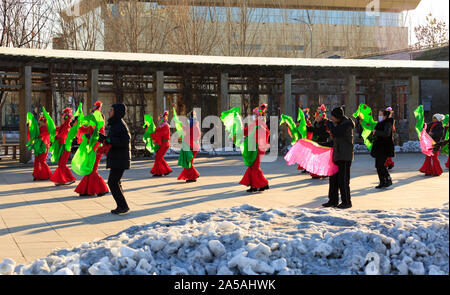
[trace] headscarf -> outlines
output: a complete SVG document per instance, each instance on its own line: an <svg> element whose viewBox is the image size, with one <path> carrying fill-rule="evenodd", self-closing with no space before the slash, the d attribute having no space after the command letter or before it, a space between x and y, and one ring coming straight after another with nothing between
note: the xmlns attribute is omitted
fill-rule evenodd
<svg viewBox="0 0 450 295"><path fill-rule="evenodd" d="M96 101L93 107L91 112L93 113L98 110L98 111L102 111L101 110L103 103L100 101Z"/></svg>
<svg viewBox="0 0 450 295"><path fill-rule="evenodd" d="M65 108L62 112L61 117L62 117L64 121L68 119L70 119L71 120L73 116L72 113L72 109L70 108Z"/></svg>
<svg viewBox="0 0 450 295"><path fill-rule="evenodd" d="M392 108L393 107L388 107L387 106L386 111L390 112L390 116L388 117L392 117L394 112Z"/></svg>
<svg viewBox="0 0 450 295"><path fill-rule="evenodd" d="M327 110L324 104L323 104L319 107L318 107L316 112L314 116L315 119L319 117L323 117L321 118L325 119L327 118L326 112Z"/></svg>
<svg viewBox="0 0 450 295"><path fill-rule="evenodd" d="M436 113L438 114L434 114L433 117L435 118L440 122L442 122L445 117L443 114Z"/></svg>
<svg viewBox="0 0 450 295"><path fill-rule="evenodd" d="M158 120L160 124L165 123L169 122L168 121L169 113L169 111L165 110L158 118Z"/></svg>
<svg viewBox="0 0 450 295"><path fill-rule="evenodd" d="M264 116L262 117L266 116L268 105L266 104L262 104L258 107L253 109L253 114L257 116Z"/></svg>

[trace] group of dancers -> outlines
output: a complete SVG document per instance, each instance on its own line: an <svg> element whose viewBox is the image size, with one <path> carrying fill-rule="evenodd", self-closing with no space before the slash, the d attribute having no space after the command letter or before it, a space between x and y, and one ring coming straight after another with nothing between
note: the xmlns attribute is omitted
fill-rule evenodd
<svg viewBox="0 0 450 295"><path fill-rule="evenodd" d="M131 155L130 132L124 120L126 108L123 104L112 105L108 118L109 132L105 135L105 117L102 113L102 102L97 100L89 115L85 116L80 105L75 113L68 107L61 114L61 125L56 127L51 117L44 108L37 121L30 112L27 117L28 135L28 148L33 149L35 157L33 175L34 180L49 180L58 185L72 185L76 180L67 165L74 139L80 144L71 164L72 170L84 177L74 190L81 196L104 196L110 189L118 207L110 212L117 214L125 214L130 210L123 194L121 179L125 170L130 169ZM326 107L322 104L314 113L314 121L311 122L309 108L299 109L297 125L290 116L283 115L280 124L287 123L292 146L285 158L289 165L298 164L298 169L314 178L330 178L329 201L322 205L326 207L350 208L350 167L353 160L353 131L356 123L345 115L343 108L334 108L328 120ZM260 166L262 157L270 147L269 143L270 131L266 124L267 104L263 104L255 108L249 124L244 127L239 107L223 112L221 118L233 144L241 149L244 163L248 167L243 177L239 183L247 187L249 193L261 192L269 189L269 184ZM393 135L395 130L392 107L379 112L378 122L373 120L371 109L366 105L361 105L353 116L358 120L363 130L361 134L374 159L380 183L376 188L385 188L392 185L392 180L388 170L394 167L393 158L395 154ZM183 169L178 179L188 183L196 182L200 175L194 166L194 161L200 149L199 141L201 137L200 126L195 111L190 111L186 125L179 120L174 108L173 117L181 146L178 163ZM147 149L156 156L150 173L155 177L168 176L173 171L164 158L170 147L170 138L169 111L164 111L158 118L156 127L151 116L146 114L144 129L144 140ZM417 127L423 142L430 137L433 146L427 145L425 162L420 171L428 175L439 176L442 172L438 157L441 148L448 154L448 115L434 114L432 123ZM111 169L107 185L98 172L98 167L103 155L107 156L107 169ZM59 164L53 174L47 164L47 157L51 152L51 161ZM342 203L338 203L340 191ZM417 116L423 119L423 112Z"/></svg>
<svg viewBox="0 0 450 295"><path fill-rule="evenodd" d="M90 138L94 131L94 126L82 125L75 131L74 126L77 122L78 117L74 117L73 112L71 108L65 108L61 114L61 125L56 127L53 121L44 108L42 113L41 113L37 122L31 113L28 114L27 122L28 130L28 148L33 149L35 158L34 162L33 181L46 180L51 180L56 186L73 184L76 180L71 171L67 166L71 151L73 136L69 136L70 131L77 133L79 144L83 134L86 138ZM103 179L98 173L98 166L103 155L108 152L109 145L103 145L98 142L94 147L94 150L96 155L94 165L90 173L84 176L78 185L75 190L80 196L87 196L92 195L102 196L109 192L108 188ZM47 163L48 152L52 152L51 162L58 163L56 170L52 173ZM91 111L91 115L96 111L101 112L102 103L98 100ZM98 131L105 135L105 127L104 126Z"/></svg>

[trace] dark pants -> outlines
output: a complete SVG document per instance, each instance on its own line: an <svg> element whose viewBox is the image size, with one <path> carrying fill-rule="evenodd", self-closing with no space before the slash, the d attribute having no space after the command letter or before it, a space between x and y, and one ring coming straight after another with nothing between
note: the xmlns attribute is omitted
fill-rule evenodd
<svg viewBox="0 0 450 295"><path fill-rule="evenodd" d="M340 191L342 203L345 204L351 204L350 189L350 173L351 161L339 161L335 163L339 168L338 173L330 177L329 182L329 202L333 204L339 204L339 192Z"/></svg>
<svg viewBox="0 0 450 295"><path fill-rule="evenodd" d="M382 184L386 183L389 178L390 180L390 175L388 169L385 165L387 158L386 156L377 156L375 159L375 164L377 171L380 183L381 184Z"/></svg>
<svg viewBox="0 0 450 295"><path fill-rule="evenodd" d="M123 175L125 170L123 169L111 169L110 172L108 180L108 185L113 196L117 204L118 208L127 209L129 209L127 203L123 194L123 191L121 183L121 179Z"/></svg>

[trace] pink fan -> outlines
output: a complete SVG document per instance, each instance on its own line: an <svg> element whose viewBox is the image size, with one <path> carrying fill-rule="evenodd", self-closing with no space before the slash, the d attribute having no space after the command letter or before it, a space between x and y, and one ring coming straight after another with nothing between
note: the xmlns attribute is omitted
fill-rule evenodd
<svg viewBox="0 0 450 295"><path fill-rule="evenodd" d="M427 127L427 124L424 124L424 127L421 133L420 142L421 152L427 156L431 156L430 157L434 155L433 150L433 146L435 143L435 142L432 138L426 131Z"/></svg>
<svg viewBox="0 0 450 295"><path fill-rule="evenodd" d="M310 140L305 139L301 139L289 150L284 159L286 160L288 165L298 164L309 172L315 174L319 176L332 176L338 172L338 166L333 163L332 158L333 150L332 148L324 147Z"/></svg>

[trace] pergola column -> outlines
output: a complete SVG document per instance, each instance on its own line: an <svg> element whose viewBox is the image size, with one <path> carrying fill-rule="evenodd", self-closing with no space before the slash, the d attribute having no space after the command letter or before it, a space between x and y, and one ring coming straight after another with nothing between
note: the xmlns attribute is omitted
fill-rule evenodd
<svg viewBox="0 0 450 295"><path fill-rule="evenodd" d="M153 85L155 98L154 102L153 117L156 119L164 110L164 72L162 71L158 71L154 73L153 80Z"/></svg>
<svg viewBox="0 0 450 295"><path fill-rule="evenodd" d="M420 80L418 76L411 76L409 79L409 94L410 94L408 98L408 122L409 140L417 140L417 134L415 130L416 121L415 118L414 114L414 110L418 107L419 103Z"/></svg>
<svg viewBox="0 0 450 295"><path fill-rule="evenodd" d="M284 74L283 78L282 89L281 113L284 114L291 116L295 120L296 120L295 115L295 102L292 98L292 75L290 74ZM281 138L282 142L285 142L287 146L289 143L289 137L287 134L286 129L287 127L281 129Z"/></svg>
<svg viewBox="0 0 450 295"><path fill-rule="evenodd" d="M345 98L345 102L346 108L345 112L347 116L351 116L356 110L357 109L356 88L356 76L354 75L348 75L347 80L347 94Z"/></svg>
<svg viewBox="0 0 450 295"><path fill-rule="evenodd" d="M219 80L218 107L218 116L220 116L222 112L228 110L230 107L229 85L228 78L228 73L220 73ZM224 148L227 142L227 141L225 128L222 128L222 135L221 135Z"/></svg>
<svg viewBox="0 0 450 295"><path fill-rule="evenodd" d="M86 109L87 113L93 106L94 100L98 100L99 92L99 84L98 86L99 80L99 70L97 69L91 69L88 74L88 79L87 83L88 88L87 97L85 104Z"/></svg>
<svg viewBox="0 0 450 295"><path fill-rule="evenodd" d="M220 75L219 90L219 103L218 105L220 106L219 110L219 114L224 111L228 110L230 107L229 87L228 80L228 73L221 73Z"/></svg>
<svg viewBox="0 0 450 295"><path fill-rule="evenodd" d="M27 128L26 123L27 117L27 113L31 112L32 90L32 66L25 66L20 69L20 82L21 86L19 93L19 143L19 147L20 163L27 163L31 158L31 152L26 148L27 140Z"/></svg>
<svg viewBox="0 0 450 295"><path fill-rule="evenodd" d="M297 118L294 118L296 110L295 111L296 106L295 101L292 97L292 75L290 74L284 74L283 81L283 94L282 113L288 115L292 116L295 120Z"/></svg>
<svg viewBox="0 0 450 295"><path fill-rule="evenodd" d="M51 88L45 91L45 103L44 101L46 111L52 116L53 112L53 97L54 87L52 71L52 66L49 70L48 74L48 78L47 81Z"/></svg>

